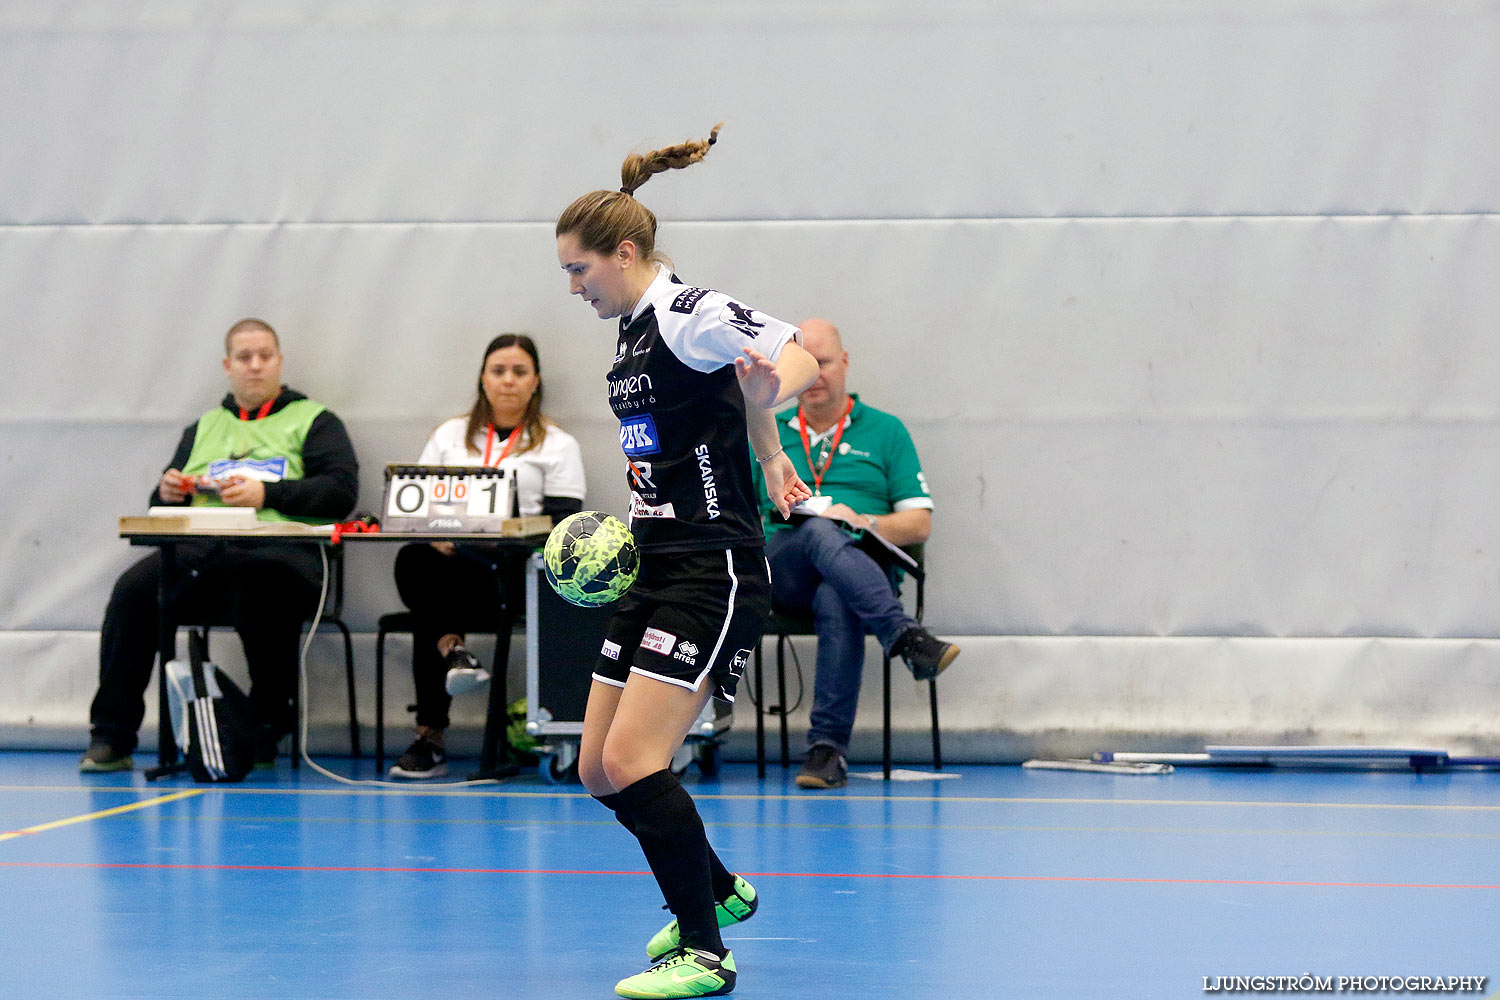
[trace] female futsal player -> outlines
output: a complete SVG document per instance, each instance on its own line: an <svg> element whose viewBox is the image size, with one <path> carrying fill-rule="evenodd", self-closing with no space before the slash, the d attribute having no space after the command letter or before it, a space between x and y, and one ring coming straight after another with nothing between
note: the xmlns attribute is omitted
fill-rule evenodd
<svg viewBox="0 0 1500 1000"><path fill-rule="evenodd" d="M772 410L813 382L818 364L800 345L800 331L717 291L682 284L655 251L657 219L633 194L652 174L700 161L717 138L717 125L709 137L625 159L620 191L594 191L575 200L556 222L558 259L570 285L603 319L619 318L619 339L607 385L628 467L632 527L641 555L640 576L614 612L594 674L582 734L579 771L584 784L635 835L675 919L647 943L653 967L616 985L621 997L658 998L724 995L734 988L737 970L718 928L749 918L758 904L754 888L726 870L711 848L693 801L670 770L670 760L711 695L729 702L769 612L769 578L750 467L752 445L773 502L782 512L811 495L780 448Z"/></svg>

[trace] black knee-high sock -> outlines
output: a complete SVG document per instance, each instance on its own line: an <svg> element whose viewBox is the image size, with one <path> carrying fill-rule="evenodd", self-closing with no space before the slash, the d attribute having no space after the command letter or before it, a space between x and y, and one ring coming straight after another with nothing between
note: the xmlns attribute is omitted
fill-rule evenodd
<svg viewBox="0 0 1500 1000"><path fill-rule="evenodd" d="M681 945L705 950L721 956L725 953L717 923L713 887L709 872L711 853L701 819L692 799L669 769L662 769L620 790L617 794L634 822L634 832L671 912L678 918Z"/></svg>
<svg viewBox="0 0 1500 1000"><path fill-rule="evenodd" d="M709 844L709 864L715 902L724 902L734 891L734 875L727 869ZM634 820L622 802L619 793L612 793L605 796L593 796L602 804L611 810L619 823L633 835L636 833Z"/></svg>

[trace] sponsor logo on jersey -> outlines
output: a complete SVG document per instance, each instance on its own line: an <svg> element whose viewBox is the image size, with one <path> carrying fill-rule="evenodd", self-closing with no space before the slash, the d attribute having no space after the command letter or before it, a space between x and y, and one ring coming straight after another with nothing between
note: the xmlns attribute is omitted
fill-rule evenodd
<svg viewBox="0 0 1500 1000"><path fill-rule="evenodd" d="M721 321L752 338L757 337L759 332L765 328L765 323L753 319L753 310L730 300L725 305L721 311L720 317Z"/></svg>
<svg viewBox="0 0 1500 1000"><path fill-rule="evenodd" d="M625 455L632 457L659 454L661 447L653 417L649 414L622 420L620 428L620 443Z"/></svg>
<svg viewBox="0 0 1500 1000"><path fill-rule="evenodd" d="M664 656L670 656L677 641L677 637L653 627L646 629L640 643L640 647L660 654Z"/></svg>
<svg viewBox="0 0 1500 1000"><path fill-rule="evenodd" d="M694 450L702 482L706 509L710 520L720 517L720 511L712 460L709 454L709 447L705 444L701 444Z"/></svg>
<svg viewBox="0 0 1500 1000"><path fill-rule="evenodd" d="M680 293L669 307L671 311L684 314L689 314L693 313L698 303L709 290L702 288L691 288Z"/></svg>
<svg viewBox="0 0 1500 1000"><path fill-rule="evenodd" d="M626 356L626 343L622 336L617 348L617 352L612 363L616 364L620 363Z"/></svg>
<svg viewBox="0 0 1500 1000"><path fill-rule="evenodd" d="M670 502L660 505L654 505L647 503L638 493L632 493L631 498L630 515L632 519L639 518L676 518L674 506Z"/></svg>
<svg viewBox="0 0 1500 1000"><path fill-rule="evenodd" d="M652 380L648 374L643 373L631 375L613 376L608 378L609 396L611 400L618 398L628 398L639 393L650 393L653 389Z"/></svg>
<svg viewBox="0 0 1500 1000"><path fill-rule="evenodd" d="M603 644L601 652L606 657L618 661L621 650L620 645L606 639Z"/></svg>
<svg viewBox="0 0 1500 1000"><path fill-rule="evenodd" d="M695 643L688 640L684 640L678 644L677 651L673 654L674 658L690 665L696 665L696 662L699 650Z"/></svg>
<svg viewBox="0 0 1500 1000"><path fill-rule="evenodd" d="M642 491L647 490L654 491L658 488L653 478L653 470L652 463L648 461L632 461L627 462L627 468L631 490Z"/></svg>
<svg viewBox="0 0 1500 1000"><path fill-rule="evenodd" d="M650 347L646 345L652 334L648 332L638 339L631 352L631 357L637 357L649 354Z"/></svg>

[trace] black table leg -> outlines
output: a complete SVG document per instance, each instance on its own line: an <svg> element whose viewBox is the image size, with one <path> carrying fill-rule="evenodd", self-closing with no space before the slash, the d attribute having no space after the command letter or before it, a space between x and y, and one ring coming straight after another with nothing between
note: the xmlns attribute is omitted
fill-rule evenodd
<svg viewBox="0 0 1500 1000"><path fill-rule="evenodd" d="M514 595L506 594L502 606L496 639L495 652L479 766L478 770L468 775L470 781L508 778L519 773L521 765L510 756L506 732L509 723L507 681L511 637L515 616L512 606ZM508 570L511 559L501 561L501 570ZM505 579L513 578L514 574L507 573Z"/></svg>
<svg viewBox="0 0 1500 1000"><path fill-rule="evenodd" d="M166 665L175 655L175 626L169 606L169 596L176 573L175 545L169 543L159 546L161 560L158 584L158 665L157 676L159 692L158 705L159 718L158 763L163 769L177 763L178 749L173 730L168 689Z"/></svg>

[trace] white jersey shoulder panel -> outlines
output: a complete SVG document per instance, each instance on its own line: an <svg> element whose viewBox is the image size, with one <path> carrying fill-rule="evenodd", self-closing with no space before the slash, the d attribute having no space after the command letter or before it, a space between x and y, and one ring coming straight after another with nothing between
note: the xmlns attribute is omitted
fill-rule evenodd
<svg viewBox="0 0 1500 1000"><path fill-rule="evenodd" d="M748 348L753 348L774 362L787 342L801 339L800 329L745 305L720 291L672 283L653 299L656 322L662 340L679 360L694 370L708 373L731 363Z"/></svg>

